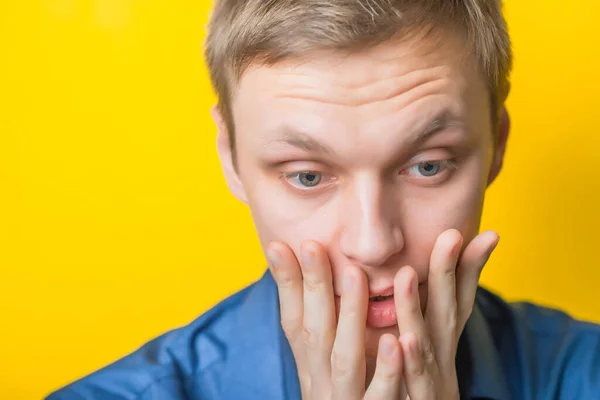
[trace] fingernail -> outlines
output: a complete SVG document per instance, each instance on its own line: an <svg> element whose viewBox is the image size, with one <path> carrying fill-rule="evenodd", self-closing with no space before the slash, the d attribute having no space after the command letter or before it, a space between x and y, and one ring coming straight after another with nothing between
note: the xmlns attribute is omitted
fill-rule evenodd
<svg viewBox="0 0 600 400"><path fill-rule="evenodd" d="M496 248L499 242L499 237L495 240L494 240L488 249L487 253L487 257L489 260L489 258Z"/></svg>
<svg viewBox="0 0 600 400"><path fill-rule="evenodd" d="M499 235L491 247L490 252L491 252L498 246L500 239Z"/></svg>
<svg viewBox="0 0 600 400"><path fill-rule="evenodd" d="M396 348L389 339L382 339L380 345L380 350L385 357L391 357L395 354Z"/></svg>
<svg viewBox="0 0 600 400"><path fill-rule="evenodd" d="M313 252L309 250L303 248L302 253L302 264L303 268L310 268L313 266L315 257Z"/></svg>
<svg viewBox="0 0 600 400"><path fill-rule="evenodd" d="M352 292L354 285L354 278L349 270L345 270L344 281L344 293L348 293Z"/></svg>
<svg viewBox="0 0 600 400"><path fill-rule="evenodd" d="M457 242L454 247L452 251L452 257L455 259L457 259L461 248L462 246L462 240L458 242Z"/></svg>
<svg viewBox="0 0 600 400"><path fill-rule="evenodd" d="M414 275L411 279L410 294L414 294L417 292L418 288L418 281Z"/></svg>
<svg viewBox="0 0 600 400"><path fill-rule="evenodd" d="M277 252L272 249L268 249L267 253L267 257L269 262L272 267L277 267L280 263L280 258Z"/></svg>

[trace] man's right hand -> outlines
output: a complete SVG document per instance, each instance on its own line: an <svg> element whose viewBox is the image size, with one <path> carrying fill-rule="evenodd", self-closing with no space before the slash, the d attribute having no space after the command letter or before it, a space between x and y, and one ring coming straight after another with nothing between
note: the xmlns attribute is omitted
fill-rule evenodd
<svg viewBox="0 0 600 400"><path fill-rule="evenodd" d="M302 245L300 263L291 249L282 243L272 243L268 250L270 268L278 287L282 326L294 354L298 371L303 400L327 400L332 399L355 400L381 400L398 399L405 394L402 373L402 356L399 341L393 334L383 334L379 341L375 373L371 382L365 391L366 362L365 357L365 334L368 300L368 286L367 277L361 269L355 266L345 267L339 319L337 322L331 268L328 257L322 246L315 242L307 242Z"/></svg>

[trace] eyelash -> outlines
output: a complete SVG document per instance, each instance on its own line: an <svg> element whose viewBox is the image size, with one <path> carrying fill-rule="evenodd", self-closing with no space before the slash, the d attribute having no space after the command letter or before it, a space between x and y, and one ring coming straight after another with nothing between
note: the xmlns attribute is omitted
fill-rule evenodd
<svg viewBox="0 0 600 400"><path fill-rule="evenodd" d="M304 170L302 171L297 171L289 173L284 173L286 172L280 174L280 179L284 180L289 184L295 189L302 191L309 191L322 188L329 182L323 184L320 182L327 180L322 177L315 187L305 187L303 188L290 183L291 179L299 177L300 174L319 174L327 178L327 175L319 171L309 170Z"/></svg>
<svg viewBox="0 0 600 400"><path fill-rule="evenodd" d="M439 163L440 165L440 172L433 176L429 177L425 176L425 178L433 178L441 173L446 170L455 170L459 167L457 162L456 159L447 159L443 160L429 160L421 162L418 163L402 171L402 172L407 171L411 169L416 167L418 168L421 164L430 163Z"/></svg>
<svg viewBox="0 0 600 400"><path fill-rule="evenodd" d="M291 185L294 189L306 192L317 189L321 189L326 186L320 182L324 180L322 177L320 180L314 187L300 187L291 183L290 184L290 179L297 178L302 174L319 174L326 177L327 175L319 171L311 170L304 170L302 171L297 171L289 173L284 172L280 174L279 178ZM446 170L457 170L459 167L458 163L456 159L446 159L444 160L431 160L423 161L401 171L401 174L407 174L410 169L417 167L422 164L429 163L440 163L440 171L432 176L420 176L426 180L432 181Z"/></svg>

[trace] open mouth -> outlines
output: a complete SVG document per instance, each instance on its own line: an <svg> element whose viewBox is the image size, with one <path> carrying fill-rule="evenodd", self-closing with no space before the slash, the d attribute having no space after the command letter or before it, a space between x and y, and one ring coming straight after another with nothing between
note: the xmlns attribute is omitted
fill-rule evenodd
<svg viewBox="0 0 600 400"><path fill-rule="evenodd" d="M368 300L378 302L388 300L393 298L393 295L388 295L390 296L378 296L372 297Z"/></svg>

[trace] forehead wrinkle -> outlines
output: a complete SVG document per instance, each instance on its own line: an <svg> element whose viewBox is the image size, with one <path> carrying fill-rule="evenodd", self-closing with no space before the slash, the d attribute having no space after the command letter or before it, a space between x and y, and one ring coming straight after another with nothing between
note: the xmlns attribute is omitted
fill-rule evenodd
<svg viewBox="0 0 600 400"><path fill-rule="evenodd" d="M299 86L297 82L292 82L274 93L274 97L278 99L289 99L308 100L326 104L357 107L367 106L401 97L404 98L423 86L432 87L438 87L448 80L450 74L444 66L425 69L413 70L400 75L396 75L378 79L359 87L358 85L352 86L341 85L338 83L320 79L311 85L303 85Z"/></svg>
<svg viewBox="0 0 600 400"><path fill-rule="evenodd" d="M372 123L362 129L359 135L359 141L364 140L372 144L362 146L361 154L371 160L376 157L383 163L396 163L412 154L424 144L428 142L438 135L445 135L444 131L455 140L459 136L465 138L468 132L462 128L466 127L466 121L446 102L433 101L427 98L428 105L422 100L414 105L404 113L385 120ZM371 140L379 135L378 141ZM448 130L452 127L457 127L460 129Z"/></svg>

